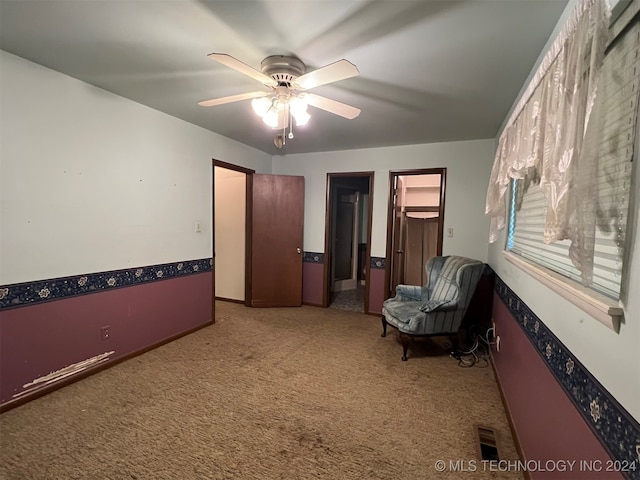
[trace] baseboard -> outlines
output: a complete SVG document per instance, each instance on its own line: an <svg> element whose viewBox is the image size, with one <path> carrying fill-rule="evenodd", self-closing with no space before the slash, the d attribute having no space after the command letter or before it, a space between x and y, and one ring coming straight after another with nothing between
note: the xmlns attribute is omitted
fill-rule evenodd
<svg viewBox="0 0 640 480"><path fill-rule="evenodd" d="M217 301L222 301L231 303L235 303L245 305L245 301L244 300L232 299L224 297L220 297L216 296L215 299Z"/></svg>
<svg viewBox="0 0 640 480"><path fill-rule="evenodd" d="M107 369L120 363L131 359L166 344L204 328L214 324L214 320L209 321L185 331L174 335L165 339L116 359L105 362L77 373L77 374L63 379L58 382L36 390L19 398L0 404L0 414L27 403L35 399L46 395L52 392Z"/></svg>
<svg viewBox="0 0 640 480"><path fill-rule="evenodd" d="M494 364L492 354L490 351L489 357L489 361L500 396L501 401L506 415L513 440L520 460L524 462L524 454L515 429L515 425L507 403L505 395ZM526 470L522 472L525 480L531 480L530 473Z"/></svg>
<svg viewBox="0 0 640 480"><path fill-rule="evenodd" d="M308 306L324 308L328 308L326 307L325 307L321 304L310 302L302 302L303 305Z"/></svg>

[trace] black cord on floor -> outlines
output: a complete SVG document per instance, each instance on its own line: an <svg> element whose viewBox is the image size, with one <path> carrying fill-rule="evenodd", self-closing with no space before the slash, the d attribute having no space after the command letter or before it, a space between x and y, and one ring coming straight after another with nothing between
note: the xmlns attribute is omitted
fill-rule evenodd
<svg viewBox="0 0 640 480"><path fill-rule="evenodd" d="M493 339L493 327L484 328L477 325L472 325L469 330L469 334L472 343L470 347L462 350L457 350L451 353L452 357L458 360L458 365L463 368L468 368L472 367L485 368L489 365L489 351L490 345L494 344Z"/></svg>

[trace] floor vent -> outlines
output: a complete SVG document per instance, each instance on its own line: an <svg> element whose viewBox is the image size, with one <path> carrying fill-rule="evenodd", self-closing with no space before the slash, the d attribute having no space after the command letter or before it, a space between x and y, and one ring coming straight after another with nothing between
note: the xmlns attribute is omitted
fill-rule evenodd
<svg viewBox="0 0 640 480"><path fill-rule="evenodd" d="M476 426L476 431L478 455L481 460L496 461L500 459L499 454L499 445L497 433L492 428L484 426Z"/></svg>

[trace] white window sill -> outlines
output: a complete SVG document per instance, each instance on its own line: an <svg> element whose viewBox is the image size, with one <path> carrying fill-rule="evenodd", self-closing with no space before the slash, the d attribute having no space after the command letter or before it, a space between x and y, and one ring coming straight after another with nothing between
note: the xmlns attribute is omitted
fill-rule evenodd
<svg viewBox="0 0 640 480"><path fill-rule="evenodd" d="M535 264L509 251L503 251L505 259L560 295L568 301L584 311L612 330L618 333L620 321L623 315L623 310L618 301L587 288L582 285L548 269Z"/></svg>

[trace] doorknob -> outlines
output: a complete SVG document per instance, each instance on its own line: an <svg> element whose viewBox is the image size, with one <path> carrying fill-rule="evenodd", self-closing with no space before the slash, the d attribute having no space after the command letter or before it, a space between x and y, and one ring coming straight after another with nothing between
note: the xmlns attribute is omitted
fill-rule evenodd
<svg viewBox="0 0 640 480"><path fill-rule="evenodd" d="M298 246L298 248L296 248L297 254L301 254L301 250Z"/></svg>

